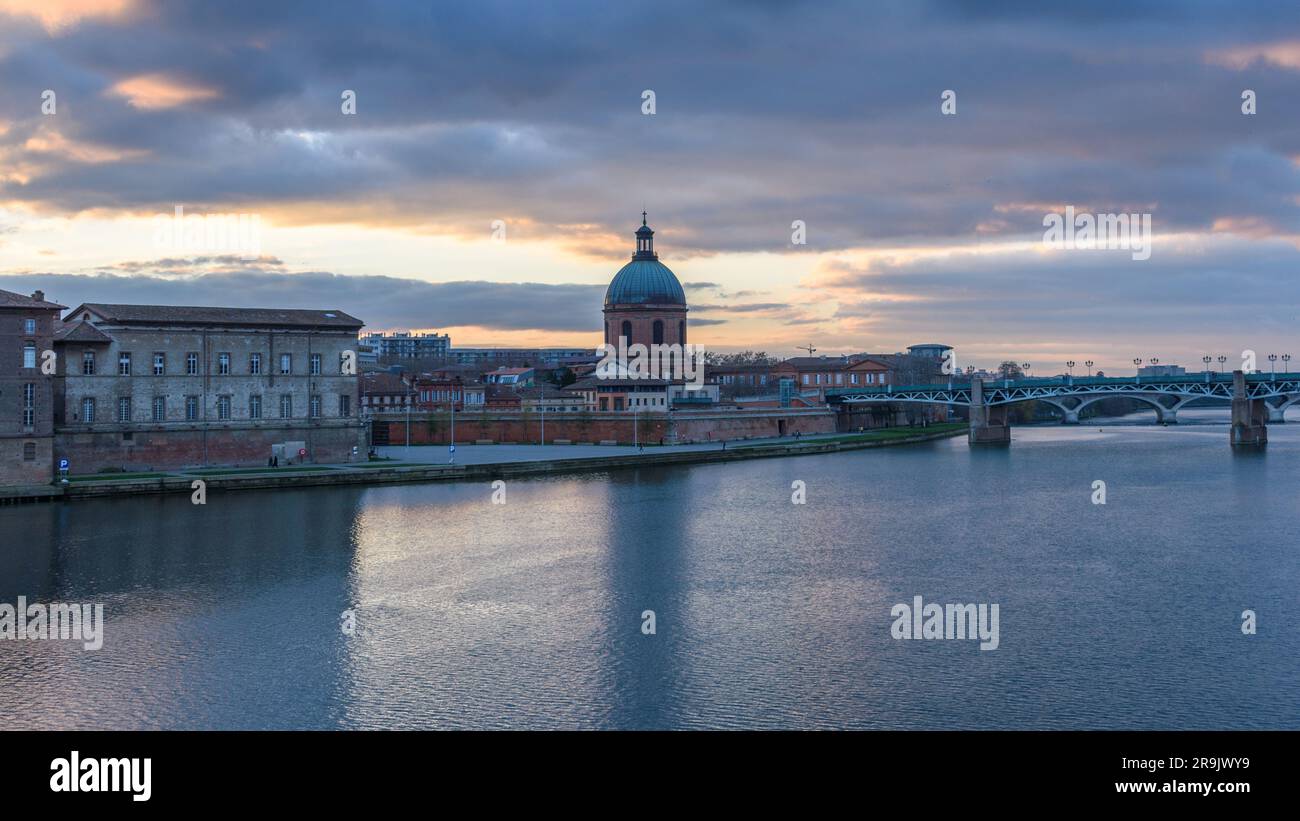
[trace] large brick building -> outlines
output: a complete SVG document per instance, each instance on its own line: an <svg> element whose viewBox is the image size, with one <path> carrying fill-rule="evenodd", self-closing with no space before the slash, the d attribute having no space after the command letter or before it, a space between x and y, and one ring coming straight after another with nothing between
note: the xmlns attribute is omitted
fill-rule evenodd
<svg viewBox="0 0 1300 821"><path fill-rule="evenodd" d="M52 351L52 337L64 306L46 301L42 292L37 291L29 297L0 289L0 485L33 485L50 482L53 447L53 397L55 380L53 374L42 372L45 351Z"/></svg>
<svg viewBox="0 0 1300 821"><path fill-rule="evenodd" d="M276 444L292 459L303 449L309 462L349 461L355 447L364 458L365 438L359 413L355 353L361 321L340 311L131 305L86 303L70 312L52 339L59 359L54 401L55 459L68 458L73 473L210 465L265 465Z"/></svg>

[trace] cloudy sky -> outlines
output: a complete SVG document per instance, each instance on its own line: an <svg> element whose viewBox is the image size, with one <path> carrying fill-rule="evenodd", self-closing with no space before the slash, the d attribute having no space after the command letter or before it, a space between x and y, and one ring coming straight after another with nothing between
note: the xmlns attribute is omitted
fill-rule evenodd
<svg viewBox="0 0 1300 821"><path fill-rule="evenodd" d="M630 254L642 207L649 211L659 254L688 288L694 340L719 349L893 351L921 341L956 345L962 365L1027 360L1041 374L1090 358L1117 372L1138 355L1199 367L1202 354L1300 353L1300 8L1291 4L940 2L455 2L295 3L122 0L0 0L0 289L45 292L65 304L100 301L342 308L376 329L441 329L459 345L598 344L603 287ZM1149 260L1124 250L1050 248L1043 242L1044 216L1072 205L1079 213L1150 213L1154 232ZM158 214L257 215L262 227L255 250L161 233ZM943 91L955 91L956 114L941 111ZM794 221L806 224L806 245L791 242ZM1253 90L1256 114L1242 113L1244 89ZM343 91L355 92L355 114L343 113ZM655 113L643 114L644 91L654 91Z"/></svg>

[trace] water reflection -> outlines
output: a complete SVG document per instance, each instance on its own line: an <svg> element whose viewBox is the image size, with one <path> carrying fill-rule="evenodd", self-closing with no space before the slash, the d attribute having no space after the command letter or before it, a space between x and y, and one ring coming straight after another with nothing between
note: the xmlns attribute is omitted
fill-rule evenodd
<svg viewBox="0 0 1300 821"><path fill-rule="evenodd" d="M1225 425L1173 427L1018 427L1011 447L970 449L963 439L876 451L510 481L501 505L487 482L210 495L204 507L181 495L0 508L0 600L103 601L108 622L104 649L96 653L53 642L0 642L0 727L545 727L1298 727L1300 634L1280 627L1300 622L1300 557L1294 549L1300 427L1276 426L1265 452L1242 456L1228 447ZM916 595L938 602L999 602L1002 646L989 654L961 642L901 642L889 637L890 606ZM1248 606L1260 613L1261 633L1243 637L1238 614ZM644 610L656 611L656 635L641 633ZM1107 482L1107 504L1091 502L1095 480ZM356 634L340 630L340 615L355 610ZM806 485L807 505L791 503L794 481Z"/></svg>

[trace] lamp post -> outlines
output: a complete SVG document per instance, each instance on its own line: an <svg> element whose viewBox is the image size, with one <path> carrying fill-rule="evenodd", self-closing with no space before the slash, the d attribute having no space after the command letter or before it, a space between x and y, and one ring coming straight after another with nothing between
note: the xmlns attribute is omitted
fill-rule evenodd
<svg viewBox="0 0 1300 821"><path fill-rule="evenodd" d="M1220 372L1222 372L1224 363L1226 362L1227 358L1225 355L1220 355L1216 358L1220 366Z"/></svg>
<svg viewBox="0 0 1300 821"><path fill-rule="evenodd" d="M1135 366L1135 369L1139 372L1135 374L1135 384L1140 383L1140 369L1142 359L1139 357L1132 360Z"/></svg>
<svg viewBox="0 0 1300 821"><path fill-rule="evenodd" d="M1270 363L1271 381L1276 379L1275 367L1275 363L1278 357L1275 353L1270 353L1268 356Z"/></svg>
<svg viewBox="0 0 1300 821"><path fill-rule="evenodd" d="M1212 361L1212 357L1208 354L1204 356L1203 355L1202 360L1206 367L1205 374L1205 381L1208 383L1210 380L1210 362Z"/></svg>
<svg viewBox="0 0 1300 821"><path fill-rule="evenodd" d="M1291 358L1291 354L1283 354L1281 357L1284 363L1284 373L1289 372L1289 362Z"/></svg>
<svg viewBox="0 0 1300 821"><path fill-rule="evenodd" d="M1022 375L1026 378L1028 378L1028 373L1031 367L1030 363L1022 363L1021 367L1022 371Z"/></svg>
<svg viewBox="0 0 1300 821"><path fill-rule="evenodd" d="M1072 384L1073 375L1072 370L1076 363L1072 359L1066 362L1067 367L1067 371L1069 375L1069 383Z"/></svg>
<svg viewBox="0 0 1300 821"><path fill-rule="evenodd" d="M1092 375L1092 369L1094 364L1094 360L1088 360L1084 363L1088 370L1088 375L1090 379Z"/></svg>
<svg viewBox="0 0 1300 821"><path fill-rule="evenodd" d="M406 422L405 445L405 456L409 459L410 451L410 440L411 432L410 428L411 422L412 398L412 394L408 391L406 399Z"/></svg>
<svg viewBox="0 0 1300 821"><path fill-rule="evenodd" d="M450 404L450 410L449 414L450 420L449 462L449 464L454 463L455 447L455 416L456 410L454 400Z"/></svg>

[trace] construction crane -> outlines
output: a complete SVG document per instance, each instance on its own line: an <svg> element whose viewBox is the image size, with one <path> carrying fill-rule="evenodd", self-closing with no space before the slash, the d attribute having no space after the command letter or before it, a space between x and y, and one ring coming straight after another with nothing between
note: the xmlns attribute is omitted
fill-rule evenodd
<svg viewBox="0 0 1300 821"><path fill-rule="evenodd" d="M796 346L798 349L807 351L810 358L817 349L811 345L806 346Z"/></svg>

